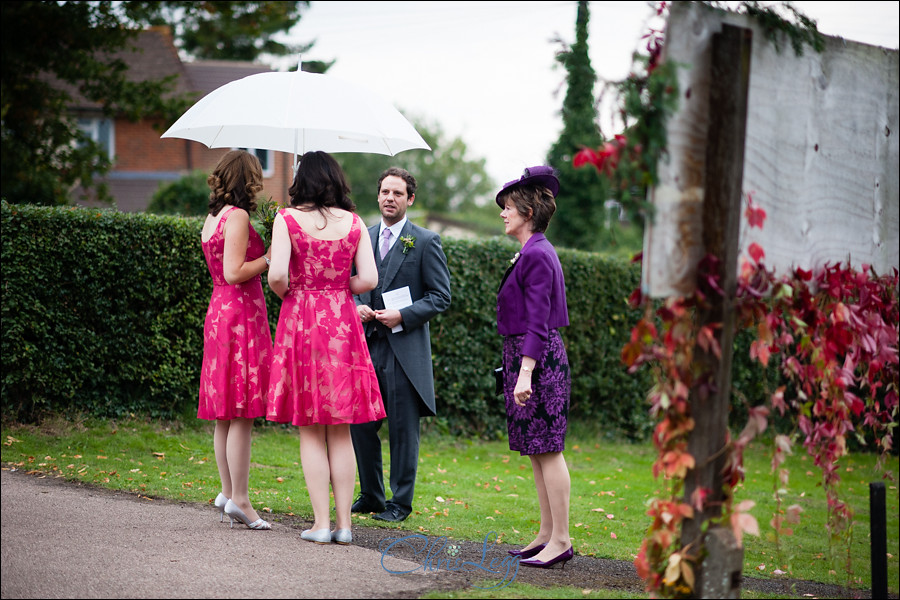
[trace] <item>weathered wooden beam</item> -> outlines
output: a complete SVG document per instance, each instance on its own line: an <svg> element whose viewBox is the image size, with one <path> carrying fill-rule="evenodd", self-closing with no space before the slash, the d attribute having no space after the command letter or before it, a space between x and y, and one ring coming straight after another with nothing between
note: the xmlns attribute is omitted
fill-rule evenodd
<svg viewBox="0 0 900 600"><path fill-rule="evenodd" d="M703 373L691 391L691 414L696 424L688 442L688 450L695 458L695 467L687 473L685 484L685 500L690 503L695 490L708 490L706 506L683 524L682 545L691 547L690 555L706 546L703 538L704 522L721 515L721 504L724 500L722 471L727 457L726 449L731 383L732 349L734 334L733 302L737 283L737 263L742 194L745 140L752 45L752 30L724 25L722 32L713 36L712 49L709 124L706 157L706 171L702 217L702 240L705 254L718 257L718 279L724 295L708 295L708 303L698 314L700 325L717 325L716 335L721 351L719 356L698 346L695 350L698 372ZM720 557L702 565L698 577L697 589L719 598L735 598L739 592L740 568L736 579L733 573L719 573L723 564L743 564L739 557ZM720 547L732 553L742 553L737 544L719 543ZM727 538L730 532L717 532L717 536Z"/></svg>

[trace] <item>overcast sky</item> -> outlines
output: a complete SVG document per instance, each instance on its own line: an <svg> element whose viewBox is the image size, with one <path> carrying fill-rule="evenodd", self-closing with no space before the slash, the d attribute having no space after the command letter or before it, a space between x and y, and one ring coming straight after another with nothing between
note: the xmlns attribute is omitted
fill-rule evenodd
<svg viewBox="0 0 900 600"><path fill-rule="evenodd" d="M562 125L559 112L565 93L565 70L556 66L554 55L560 47L555 38L574 43L577 1L493 2L367 2L314 0L289 37L298 42L316 41L313 49L305 56L312 60L337 60L328 73L378 92L409 116L438 124L448 137L462 137L469 149L469 158L486 158L489 173L498 184L518 177L524 167L542 164L552 143L558 138ZM622 79L629 73L632 53L639 48L655 12L646 1L614 2L594 1L590 3L589 43L591 63L601 81ZM798 1L793 4L816 21L821 32L855 41L897 49L900 36L900 2L829 2ZM600 117L606 136L615 133L611 119Z"/></svg>

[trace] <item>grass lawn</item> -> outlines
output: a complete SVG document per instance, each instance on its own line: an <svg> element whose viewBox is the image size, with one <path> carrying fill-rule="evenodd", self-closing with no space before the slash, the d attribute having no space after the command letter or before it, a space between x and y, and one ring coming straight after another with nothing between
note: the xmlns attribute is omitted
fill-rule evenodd
<svg viewBox="0 0 900 600"><path fill-rule="evenodd" d="M173 423L91 420L72 422L57 419L34 425L3 424L3 467L50 474L118 490L199 503L211 503L220 489L212 445L212 425L204 422ZM746 452L746 480L736 495L757 502L752 512L760 524L760 537L745 536L745 577L786 577L864 589L871 588L869 541L869 483L882 479L874 455L854 454L841 460L842 496L855 513L850 543L833 544L825 531L826 505L819 472L801 448L786 462L791 474L789 488L781 493L783 506L800 505L804 515L791 536L776 544L769 523L777 506L775 499L776 481L769 468L770 448L759 443ZM401 528L453 539L480 541L492 531L504 543L527 544L536 532L538 509L529 460L509 451L506 441L476 441L425 434L422 439L414 512ZM577 554L633 561L649 523L644 504L658 493L661 484L650 474L654 453L649 444L610 443L600 437L570 435L565 453L571 474L571 533ZM299 439L296 428L259 423L254 431L250 492L257 511L311 518L312 512L299 463ZM895 481L887 481L888 586L895 595L900 587L900 535L898 531L900 499ZM489 597L542 597L516 583ZM574 589L549 591L551 597L618 597L602 591L595 596ZM361 515L354 515L354 522L366 527L396 527ZM887 470L897 474L898 457L891 457Z"/></svg>

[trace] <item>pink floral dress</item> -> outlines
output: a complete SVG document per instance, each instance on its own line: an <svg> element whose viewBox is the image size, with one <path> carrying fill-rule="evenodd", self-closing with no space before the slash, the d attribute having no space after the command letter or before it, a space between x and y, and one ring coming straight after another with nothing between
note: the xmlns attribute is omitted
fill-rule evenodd
<svg viewBox="0 0 900 600"><path fill-rule="evenodd" d="M292 244L289 272L289 290L284 298L275 335L274 352L268 398L268 420L302 426L317 424L356 424L379 420L386 416L378 384L349 284L354 257L364 231L358 216L354 214L351 229L347 236L338 240L320 240L308 235L287 211L281 210Z"/></svg>
<svg viewBox="0 0 900 600"><path fill-rule="evenodd" d="M200 383L198 418L209 420L225 420L260 417L266 415L266 401L272 352L272 340L260 275L233 286L226 282L224 272L225 222L237 207L229 207L219 222L215 231L208 241L201 244L214 285L204 326L204 347ZM264 242L250 224L246 260L254 260L265 254Z"/></svg>

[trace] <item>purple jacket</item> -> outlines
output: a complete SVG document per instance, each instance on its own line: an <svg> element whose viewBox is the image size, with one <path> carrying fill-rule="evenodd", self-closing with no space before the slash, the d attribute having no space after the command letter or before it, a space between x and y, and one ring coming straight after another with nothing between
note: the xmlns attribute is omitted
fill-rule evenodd
<svg viewBox="0 0 900 600"><path fill-rule="evenodd" d="M526 334L522 354L540 360L547 342L549 331L569 325L563 272L557 255L553 247L542 233L535 233L524 245L517 260L499 288L497 300L497 316L498 332L503 336Z"/></svg>

